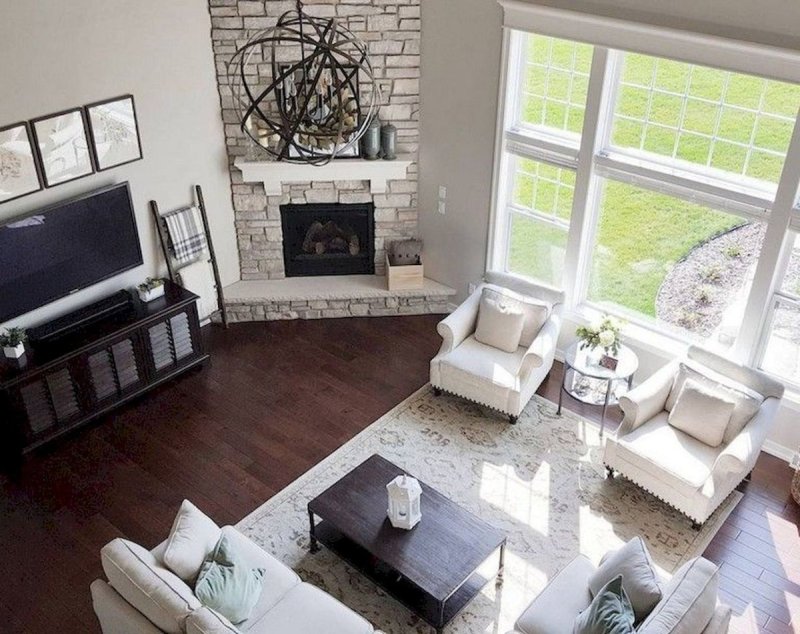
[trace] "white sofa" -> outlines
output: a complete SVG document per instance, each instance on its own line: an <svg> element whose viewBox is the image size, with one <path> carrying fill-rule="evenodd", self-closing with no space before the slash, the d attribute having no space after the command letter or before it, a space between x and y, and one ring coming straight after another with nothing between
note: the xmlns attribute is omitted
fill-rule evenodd
<svg viewBox="0 0 800 634"><path fill-rule="evenodd" d="M695 527L699 527L752 470L780 404L785 386L763 373L731 361L702 348L691 346L685 359L670 363L621 398L619 404L625 416L616 434L607 439L603 460L611 476L618 472L691 518ZM712 447L669 425L669 401L681 364L712 378L720 384L757 393L763 400L756 414L736 436L716 447Z"/></svg>
<svg viewBox="0 0 800 634"><path fill-rule="evenodd" d="M728 630L732 610L728 606L717 603L718 579L718 569L714 564L701 557L684 564L670 579L659 579L663 597L649 615L637 628L637 634L725 634ZM539 594L518 619L511 634L559 634L572 632L576 617L591 604L592 596L588 588L590 578L597 568L581 554L555 576L544 590Z"/></svg>
<svg viewBox="0 0 800 634"><path fill-rule="evenodd" d="M298 575L233 528L238 550L252 566L265 569L262 594L250 617L235 627L224 617L202 605L191 588L163 565L164 542L151 551L118 537L101 550L102 565L108 580L98 579L91 584L93 606L104 634L236 634L240 633L267 634L318 634L323 631L338 634L373 634L374 629L366 620L329 595L310 584L302 582Z"/></svg>
<svg viewBox="0 0 800 634"><path fill-rule="evenodd" d="M493 408L508 415L511 423L515 423L519 415L552 368L561 322L564 298L563 292L522 280L504 273L489 271L484 282L452 313L437 325L443 341L441 348L430 364L430 381L437 395L445 391ZM479 342L474 338L482 292L485 286L507 288L517 293L550 303L554 308L530 347L521 346L514 352L506 352Z"/></svg>

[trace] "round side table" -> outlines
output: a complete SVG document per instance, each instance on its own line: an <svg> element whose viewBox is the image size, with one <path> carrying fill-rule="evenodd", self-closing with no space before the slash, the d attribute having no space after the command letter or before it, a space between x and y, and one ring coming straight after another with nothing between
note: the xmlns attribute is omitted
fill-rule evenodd
<svg viewBox="0 0 800 634"><path fill-rule="evenodd" d="M565 354L564 371L560 390L557 414L561 415L562 403L564 394L586 404L602 406L601 425L600 433L602 438L604 431L606 413L609 405L617 404L621 396L631 388L634 373L638 368L638 358L634 351L626 346L620 346L616 369L604 368L589 350L580 350L577 341L569 347Z"/></svg>

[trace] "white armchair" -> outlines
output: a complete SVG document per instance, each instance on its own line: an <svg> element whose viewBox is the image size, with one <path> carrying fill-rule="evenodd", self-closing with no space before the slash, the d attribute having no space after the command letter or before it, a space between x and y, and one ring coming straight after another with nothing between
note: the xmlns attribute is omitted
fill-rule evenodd
<svg viewBox="0 0 800 634"><path fill-rule="evenodd" d="M439 324L437 329L443 340L441 348L430 364L430 380L436 394L445 391L498 410L508 415L513 424L551 369L557 344L564 298L563 292L528 282L500 272L486 272L485 281L469 297L465 302ZM551 314L529 347L520 346L515 352L506 352L479 342L474 338L482 292L487 287L506 288L522 295L550 303L553 307Z"/></svg>
<svg viewBox="0 0 800 634"><path fill-rule="evenodd" d="M685 360L671 362L619 400L624 418L615 436L609 436L604 452L604 462L610 476L617 472L655 495L691 518L696 528L703 524L740 482L748 477L754 466L780 404L784 389L783 385L763 373L736 363L704 349L691 346ZM712 447L668 424L671 395L682 364L729 388L757 393L761 404L756 413L742 429L717 447Z"/></svg>

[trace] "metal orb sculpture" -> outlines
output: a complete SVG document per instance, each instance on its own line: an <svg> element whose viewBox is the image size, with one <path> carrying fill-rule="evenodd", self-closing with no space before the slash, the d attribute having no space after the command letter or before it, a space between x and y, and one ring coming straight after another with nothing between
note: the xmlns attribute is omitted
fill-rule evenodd
<svg viewBox="0 0 800 634"><path fill-rule="evenodd" d="M317 18L304 13L301 1L296 8L282 15L275 26L255 34L233 56L227 72L238 109L241 129L257 146L279 161L322 165L337 157L357 155L358 143L380 106L380 92L368 54L366 44L334 18Z"/></svg>

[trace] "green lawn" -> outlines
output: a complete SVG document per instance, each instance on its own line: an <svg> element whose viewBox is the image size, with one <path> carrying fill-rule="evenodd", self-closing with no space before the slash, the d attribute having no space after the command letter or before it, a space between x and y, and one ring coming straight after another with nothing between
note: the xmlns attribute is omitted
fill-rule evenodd
<svg viewBox="0 0 800 634"><path fill-rule="evenodd" d="M780 117L794 117L800 104L800 86L703 68L691 69L685 64L629 54L626 58L611 142L619 146L647 150L658 154L774 182L778 181L793 125ZM655 299L661 283L672 266L695 246L717 234L743 222L742 218L610 180L605 184L592 263L589 299L617 304L649 316L655 316ZM591 47L537 36L529 38L522 120L535 125L547 125L580 134L591 56ZM555 222L545 222L514 214L512 221L509 261L510 269L556 285L560 282L567 232ZM516 204L568 222L574 173L519 158L513 196ZM657 88L682 94L688 87L691 98L685 103L677 96L655 92L651 103L648 87L651 83ZM751 143L754 147L752 153L734 143ZM553 64L576 72L553 70ZM759 116L741 108L760 110ZM723 106L707 102L723 99ZM715 135L714 142L702 135Z"/></svg>

